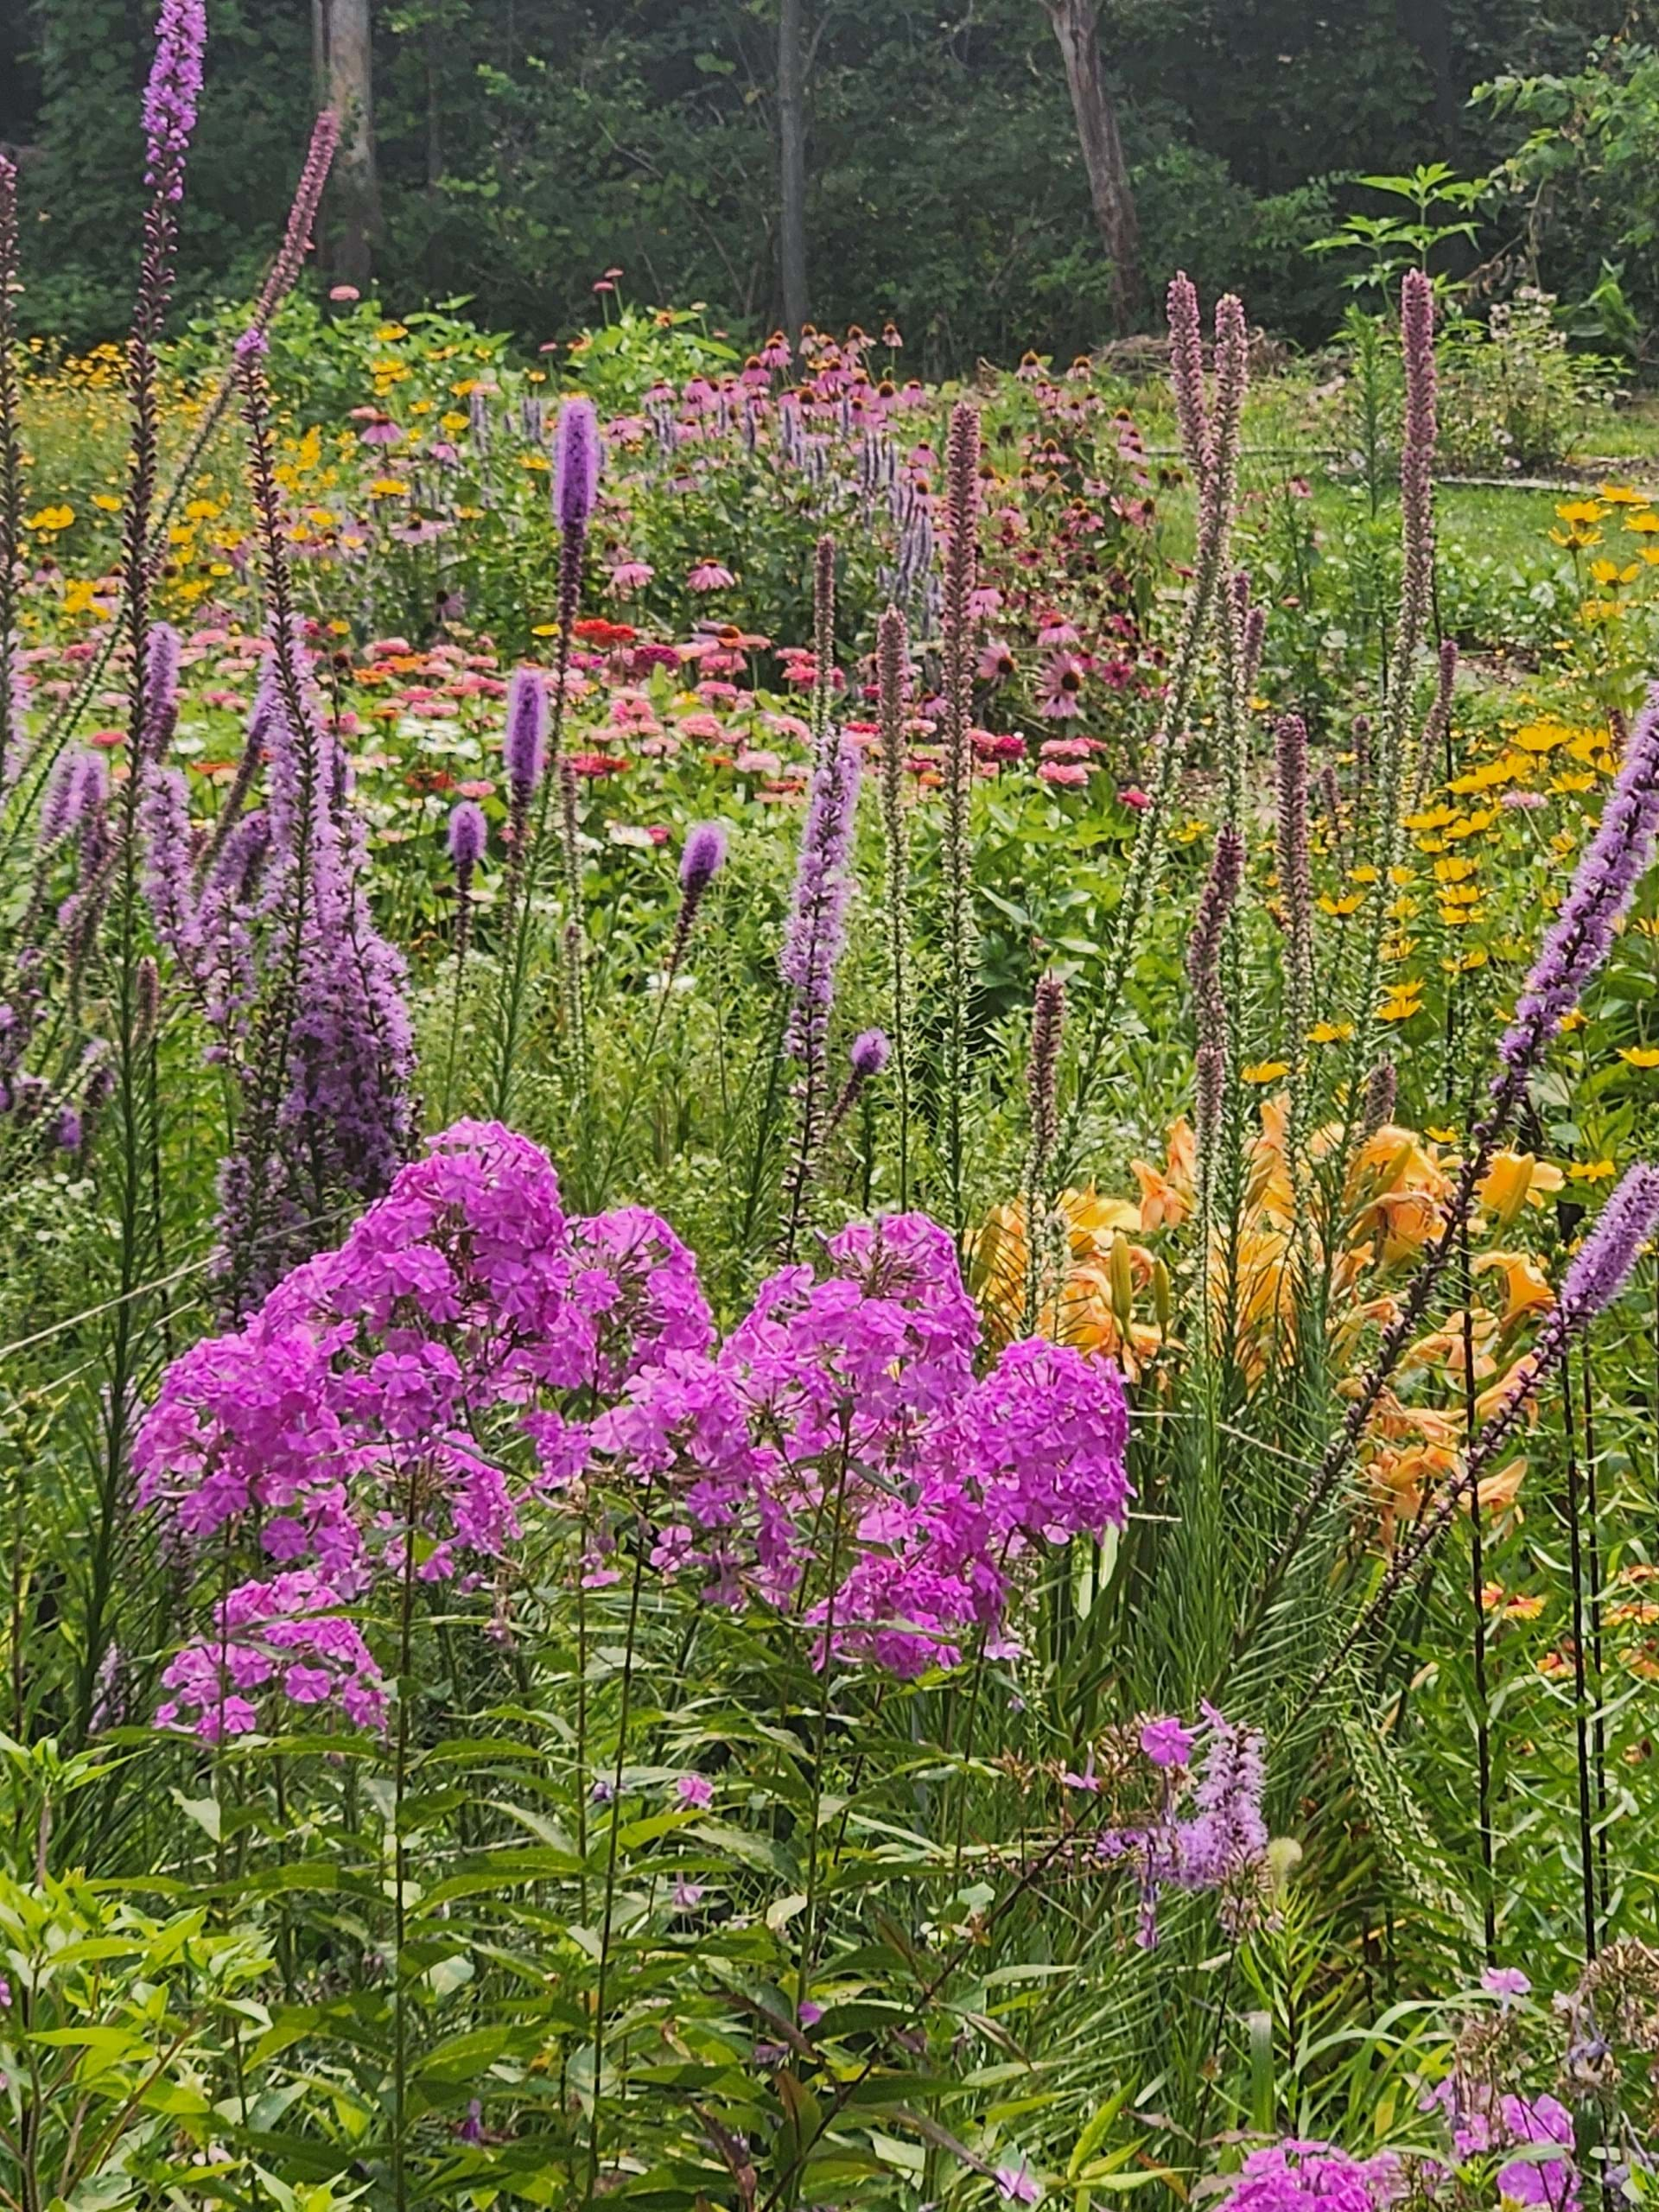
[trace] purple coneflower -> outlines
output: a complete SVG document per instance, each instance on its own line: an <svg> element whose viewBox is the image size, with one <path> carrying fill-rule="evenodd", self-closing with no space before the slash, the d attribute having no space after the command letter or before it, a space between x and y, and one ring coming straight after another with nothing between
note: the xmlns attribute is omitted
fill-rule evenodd
<svg viewBox="0 0 1659 2212"><path fill-rule="evenodd" d="M1047 719L1069 719L1082 715L1081 696L1085 671L1076 656L1065 651L1056 652L1046 663L1042 672L1039 712Z"/></svg>
<svg viewBox="0 0 1659 2212"><path fill-rule="evenodd" d="M706 558L693 567L687 576L688 588L701 594L734 588L735 582L734 575L721 563Z"/></svg>

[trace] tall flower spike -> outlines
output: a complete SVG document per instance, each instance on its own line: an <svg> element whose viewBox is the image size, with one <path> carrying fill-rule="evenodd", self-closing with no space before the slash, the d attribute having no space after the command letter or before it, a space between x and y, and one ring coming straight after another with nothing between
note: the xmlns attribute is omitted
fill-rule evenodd
<svg viewBox="0 0 1659 2212"><path fill-rule="evenodd" d="M1065 1173L1077 1149L1093 1084L1115 1027L1118 1001L1144 937L1143 920L1162 870L1169 809L1189 740L1193 705L1212 628L1229 616L1217 607L1224 588L1235 500L1239 435L1249 370L1248 330L1241 303L1230 294L1216 306L1215 393L1205 429L1199 483L1198 544L1185 610L1171 662L1156 734L1147 805L1141 810L1105 954L1102 982L1095 998L1056 1156L1057 1172ZM1194 359L1198 325L1196 297L1183 280L1171 287L1172 375L1177 385L1177 410L1191 412L1191 393L1203 394L1201 347ZM1229 683L1225 696L1236 696L1236 657L1223 671ZM1228 745L1230 764L1236 747Z"/></svg>
<svg viewBox="0 0 1659 2212"><path fill-rule="evenodd" d="M836 609L836 542L828 534L819 537L815 550L814 576L814 677L810 718L816 758L822 760L829 742L835 665Z"/></svg>
<svg viewBox="0 0 1659 2212"><path fill-rule="evenodd" d="M861 1032L854 1040L849 1052L849 1072L829 1116L825 1130L825 1141L838 1130L867 1085L885 1069L891 1052L887 1033L878 1028Z"/></svg>
<svg viewBox="0 0 1659 2212"><path fill-rule="evenodd" d="M568 536L585 532L596 500L601 464L601 447L597 418L592 401L581 394L565 400L561 409L556 433L553 486L554 511L560 530Z"/></svg>
<svg viewBox="0 0 1659 2212"><path fill-rule="evenodd" d="M509 683L503 758L513 803L526 804L540 782L544 770L547 727L547 699L543 679L538 669L522 666L515 669Z"/></svg>
<svg viewBox="0 0 1659 2212"><path fill-rule="evenodd" d="M1556 1302L1543 1323L1532 1352L1518 1365L1503 1400L1479 1432L1459 1476L1446 1487L1412 1540L1399 1546L1378 1590L1302 1700L1300 1712L1309 1711L1351 1651L1380 1624L1425 1559L1435 1549L1459 1510L1478 1497L1480 1481L1548 1376L1560 1364L1576 1339L1619 1294L1630 1276L1642 1249L1659 1229L1659 1169L1637 1162L1617 1185L1563 1278Z"/></svg>
<svg viewBox="0 0 1659 2212"><path fill-rule="evenodd" d="M835 989L836 972L845 944L846 911L852 888L851 854L861 760L853 739L842 733L812 777L793 895L779 966L791 995L785 1038L786 1049L798 1065L797 1136L785 1186L784 1255L792 1257L802 1226L823 1132L828 1102L825 1091L829 1025Z"/></svg>
<svg viewBox="0 0 1659 2212"><path fill-rule="evenodd" d="M22 531L22 477L19 394L15 347L19 284L17 175L16 165L0 153L0 794L3 794L16 772L27 696L15 626L18 547Z"/></svg>
<svg viewBox="0 0 1659 2212"><path fill-rule="evenodd" d="M1308 752L1306 726L1300 715L1281 717L1275 732L1275 763L1277 791L1276 860L1285 933L1285 1015L1287 1055L1293 1072L1292 1094L1295 1137L1303 1135L1301 1108L1313 987L1313 901L1308 822Z"/></svg>
<svg viewBox="0 0 1659 2212"><path fill-rule="evenodd" d="M1432 282L1421 270L1409 270L1402 281L1401 302L1402 342L1406 389L1406 408L1401 463L1402 524L1404 561L1395 680L1408 679L1411 663L1427 617L1433 556L1433 470L1437 437L1437 400L1434 351L1434 299Z"/></svg>
<svg viewBox="0 0 1659 2212"><path fill-rule="evenodd" d="M677 971L703 898L727 859L726 830L718 823L703 823L693 826L687 835L678 872L681 899L667 964L668 974L671 978Z"/></svg>
<svg viewBox="0 0 1659 2212"><path fill-rule="evenodd" d="M1414 808L1420 803L1441 759L1450 732L1459 650L1454 639L1443 639L1438 653L1436 690L1420 740L1417 766L1411 792Z"/></svg>
<svg viewBox="0 0 1659 2212"><path fill-rule="evenodd" d="M140 753L144 761L160 761L170 743L177 719L181 647L179 633L169 623L156 623L149 632L140 734Z"/></svg>
<svg viewBox="0 0 1659 2212"><path fill-rule="evenodd" d="M1230 1022L1221 971L1223 944L1243 880L1245 849L1242 831L1230 821L1217 833L1211 861L1189 941L1186 964L1198 1035L1197 1107L1199 1179L1205 1245L1217 1166L1222 1103L1224 1097L1230 1054Z"/></svg>
<svg viewBox="0 0 1659 2212"><path fill-rule="evenodd" d="M885 906L891 1023L899 1119L899 1206L902 1212L909 1205L909 1041L907 1007L909 830L905 797L908 639L905 617L897 607L888 607L878 621L876 664L880 734L880 796L885 851Z"/></svg>
<svg viewBox="0 0 1659 2212"><path fill-rule="evenodd" d="M317 216L339 141L339 120L334 111L324 109L317 116L290 209L283 240L257 302L252 319L254 327L264 330L296 281L312 243Z"/></svg>
<svg viewBox="0 0 1659 2212"><path fill-rule="evenodd" d="M1627 910L1651 857L1659 826L1659 684L1650 690L1599 823L1516 1001L1515 1019L1497 1046L1503 1070L1494 1084L1494 1097L1515 1096L1541 1060L1563 1016L1577 1003L1592 976L1605 960L1618 922Z"/></svg>
<svg viewBox="0 0 1659 2212"><path fill-rule="evenodd" d="M182 195L182 173L202 85L202 62L207 35L205 0L162 0L152 63L143 99L143 121L146 142L145 183L162 199L177 201Z"/></svg>
<svg viewBox="0 0 1659 2212"><path fill-rule="evenodd" d="M976 944L973 914L970 814L974 760L970 734L972 666L971 600L977 572L980 429L977 407L964 399L951 409L946 452L946 544L942 614L944 764L944 816L943 850L946 911L946 1083L947 1155L953 1226L960 1235L964 1217L962 1105L967 1078L967 1033Z"/></svg>
<svg viewBox="0 0 1659 2212"><path fill-rule="evenodd" d="M1166 314L1170 336L1170 370L1179 429L1188 466L1202 486L1211 467L1209 425L1205 392L1201 315L1198 291L1184 270L1172 278L1166 293Z"/></svg>

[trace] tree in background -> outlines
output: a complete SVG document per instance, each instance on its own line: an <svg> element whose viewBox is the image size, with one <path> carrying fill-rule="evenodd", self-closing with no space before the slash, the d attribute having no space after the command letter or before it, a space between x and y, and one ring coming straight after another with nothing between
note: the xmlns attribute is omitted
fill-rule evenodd
<svg viewBox="0 0 1659 2212"><path fill-rule="evenodd" d="M1128 326L1140 286L1139 235L1135 204L1115 104L1108 90L1099 35L1100 0L1042 0L1060 49L1095 219L1111 270L1112 303L1119 328Z"/></svg>
<svg viewBox="0 0 1659 2212"><path fill-rule="evenodd" d="M1464 172L1500 162L1536 127L1517 101L1465 105L1475 85L1503 75L1590 118L1621 181L1584 207L1556 194L1539 232L1538 279L1571 302L1584 301L1612 261L1639 315L1652 254L1623 247L1619 193L1643 195L1621 118L1645 101L1632 32L1596 57L1607 0L787 0L803 58L780 81L785 0L213 0L200 157L182 219L180 316L257 278L315 100L316 18L353 17L354 37L332 41L358 87L352 207L335 202L327 245L336 276L372 276L391 307L464 296L474 316L538 342L572 335L593 317L592 283L614 264L635 302L708 305L712 321L747 334L807 309L823 327L893 317L906 335L906 370L937 375L1036 346L1065 358L1113 329L1128 290L1138 317L1179 265L1208 293L1240 288L1255 320L1308 345L1324 341L1341 314L1338 272L1304 252L1355 200L1344 178L1448 157L1447 118L1460 120ZM122 328L129 302L140 41L156 0L14 0L0 8L0 130L22 150L30 326L79 344ZM785 251L785 201L800 221ZM1613 72L1611 106L1595 89Z"/></svg>
<svg viewBox="0 0 1659 2212"><path fill-rule="evenodd" d="M329 261L340 279L360 289L367 289L373 273L374 253L384 230L374 130L373 48L371 0L312 0L316 74L325 101L340 118L341 134L329 185L327 245Z"/></svg>
<svg viewBox="0 0 1659 2212"><path fill-rule="evenodd" d="M777 112L780 184L779 261L784 321L792 340L798 340L807 315L807 237L806 233L805 87L806 48L803 0L780 0L777 73Z"/></svg>

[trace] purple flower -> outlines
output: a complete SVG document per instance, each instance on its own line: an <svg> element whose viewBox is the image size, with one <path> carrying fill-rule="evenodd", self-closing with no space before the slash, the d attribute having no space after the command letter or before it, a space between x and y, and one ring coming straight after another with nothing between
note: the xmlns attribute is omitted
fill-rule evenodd
<svg viewBox="0 0 1659 2212"><path fill-rule="evenodd" d="M788 1033L790 1051L804 1062L826 1033L836 969L844 947L846 909L853 882L849 866L861 759L853 739L842 734L813 774L780 969L795 995Z"/></svg>
<svg viewBox="0 0 1659 2212"><path fill-rule="evenodd" d="M1017 2164L1003 2164L995 2168L994 2178L999 2195L1005 2202L1029 2205L1038 2203L1043 2193L1041 2185L1025 2162Z"/></svg>
<svg viewBox="0 0 1659 2212"><path fill-rule="evenodd" d="M538 785L544 770L547 724L547 696L540 671L522 665L514 670L508 689L506 728L504 741L504 761L514 803L521 806Z"/></svg>
<svg viewBox="0 0 1659 2212"><path fill-rule="evenodd" d="M146 141L145 183L164 200L175 201L181 197L183 162L196 119L197 102L202 87L202 58L207 33L204 0L162 0L156 33L156 50L143 99L143 121Z"/></svg>
<svg viewBox="0 0 1659 2212"><path fill-rule="evenodd" d="M694 825L687 834L680 861L679 882L684 899L699 901L728 855L726 833L721 823L710 822Z"/></svg>
<svg viewBox="0 0 1659 2212"><path fill-rule="evenodd" d="M1529 1979L1522 1970L1512 1967L1490 1967L1482 1972L1481 1983L1482 1989L1505 1999L1522 1998L1529 1994L1532 1986Z"/></svg>
<svg viewBox="0 0 1659 2212"><path fill-rule="evenodd" d="M1566 1014L1576 1004L1611 947L1614 932L1649 863L1659 823L1659 690L1651 690L1630 739L1622 765L1592 836L1516 1001L1516 1018L1497 1047L1504 1068L1494 1083L1494 1092L1510 1097L1536 1065Z"/></svg>
<svg viewBox="0 0 1659 2212"><path fill-rule="evenodd" d="M675 1783L675 1794L679 1803L686 1808L702 1810L712 1806L715 1789L708 1777L696 1772L680 1776Z"/></svg>
<svg viewBox="0 0 1659 2212"><path fill-rule="evenodd" d="M887 1064L889 1055L889 1041L885 1033L877 1027L861 1033L855 1039L849 1051L849 1062L853 1073L862 1082L879 1074Z"/></svg>
<svg viewBox="0 0 1659 2212"><path fill-rule="evenodd" d="M458 877L469 880L486 847L488 829L481 809L474 800L462 800L454 806L449 817L447 836L448 856Z"/></svg>
<svg viewBox="0 0 1659 2212"><path fill-rule="evenodd" d="M1250 2152L1220 2201L1232 2212L1377 2212L1394 2197L1396 2180L1393 2162L1385 2156L1362 2162L1325 2141L1291 2139Z"/></svg>
<svg viewBox="0 0 1659 2212"><path fill-rule="evenodd" d="M561 409L556 437L553 492L554 512L560 528L567 537L580 536L585 531L596 499L601 462L601 442L593 401L580 394L565 400Z"/></svg>
<svg viewBox="0 0 1659 2212"><path fill-rule="evenodd" d="M1184 1767L1189 1764L1196 1738L1174 1718L1166 1716L1149 1719L1142 1725L1139 1736L1140 1748L1150 1762L1160 1769Z"/></svg>
<svg viewBox="0 0 1659 2212"><path fill-rule="evenodd" d="M150 627L147 645L137 747L141 760L160 760L171 740L177 717L181 643L179 633L169 623L157 622Z"/></svg>

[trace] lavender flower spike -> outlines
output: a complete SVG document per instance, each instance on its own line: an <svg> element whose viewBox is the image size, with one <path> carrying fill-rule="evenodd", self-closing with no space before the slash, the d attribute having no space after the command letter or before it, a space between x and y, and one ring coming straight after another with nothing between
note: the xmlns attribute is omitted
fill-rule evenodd
<svg viewBox="0 0 1659 2212"><path fill-rule="evenodd" d="M678 877L683 895L690 899L700 899L725 861L727 848L726 832L718 823L697 823L689 831L682 854Z"/></svg>
<svg viewBox="0 0 1659 2212"><path fill-rule="evenodd" d="M1170 371L1180 437L1190 468L1201 484L1209 474L1211 456L1205 391L1201 316L1197 289L1185 271L1178 271L1168 285L1166 308L1170 336Z"/></svg>
<svg viewBox="0 0 1659 2212"><path fill-rule="evenodd" d="M1479 1431L1460 1474L1445 1490L1413 1541L1399 1547L1375 1595L1303 1698L1297 1717L1313 1709L1330 1681L1360 1641L1382 1621L1425 1558L1434 1549L1460 1510L1478 1501L1480 1481L1545 1380L1564 1359L1578 1335L1611 1303L1627 1282L1643 1247L1659 1230L1659 1168L1639 1162L1621 1179L1564 1277L1555 1306L1544 1322L1534 1351L1516 1369L1507 1395Z"/></svg>
<svg viewBox="0 0 1659 2212"><path fill-rule="evenodd" d="M504 740L504 762L515 806L526 802L539 783L544 769L547 723L547 695L538 670L529 667L516 668L508 687L507 724Z"/></svg>
<svg viewBox="0 0 1659 2212"><path fill-rule="evenodd" d="M486 847L488 828L481 810L475 801L463 799L455 805L449 817L447 834L448 854L459 880L469 881Z"/></svg>
<svg viewBox="0 0 1659 2212"><path fill-rule="evenodd" d="M563 402L557 425L553 486L554 512L561 531L568 536L584 533L596 499L601 464L600 433L593 401L579 394Z"/></svg>
<svg viewBox="0 0 1659 2212"><path fill-rule="evenodd" d="M253 317L254 327L264 330L296 283L312 242L312 232L338 144L340 131L338 117L327 108L318 114L291 205L283 239L257 301Z"/></svg>
<svg viewBox="0 0 1659 2212"><path fill-rule="evenodd" d="M1570 887L1517 1000L1515 1020L1497 1046L1503 1070L1492 1084L1495 1099L1511 1100L1535 1067L1567 1013L1571 1011L1608 953L1618 923L1628 908L1651 856L1659 823L1659 685L1655 685L1639 717L1594 836L1582 855Z"/></svg>
<svg viewBox="0 0 1659 2212"><path fill-rule="evenodd" d="M180 634L170 624L157 621L149 631L139 743L143 760L159 762L171 741L177 717L181 645Z"/></svg>
<svg viewBox="0 0 1659 2212"><path fill-rule="evenodd" d="M694 825L686 836L679 868L681 901L669 955L668 971L671 977L677 972L703 898L727 857L727 841L724 828L715 822Z"/></svg>
<svg viewBox="0 0 1659 2212"><path fill-rule="evenodd" d="M801 1071L797 1086L798 1109L794 1148L785 1179L784 1256L792 1258L826 1128L827 1042L836 967L844 947L846 909L852 888L850 858L861 772L861 755L853 738L840 734L812 778L791 912L779 962L783 979L791 988L791 1004L784 1044Z"/></svg>
<svg viewBox="0 0 1659 2212"><path fill-rule="evenodd" d="M156 33L156 51L143 99L143 119L146 142L145 183L162 199L175 202L182 197L182 171L202 85L202 58L207 33L204 0L162 0Z"/></svg>

